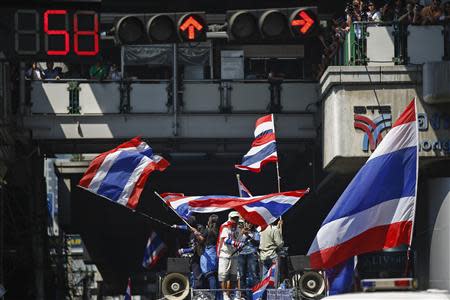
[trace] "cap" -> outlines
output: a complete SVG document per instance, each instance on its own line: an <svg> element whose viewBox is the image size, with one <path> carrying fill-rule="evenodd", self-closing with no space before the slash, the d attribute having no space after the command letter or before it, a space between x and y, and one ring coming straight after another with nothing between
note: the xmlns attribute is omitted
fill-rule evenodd
<svg viewBox="0 0 450 300"><path fill-rule="evenodd" d="M228 216L229 219L237 217L240 218L240 217L239 213L235 211L231 211Z"/></svg>

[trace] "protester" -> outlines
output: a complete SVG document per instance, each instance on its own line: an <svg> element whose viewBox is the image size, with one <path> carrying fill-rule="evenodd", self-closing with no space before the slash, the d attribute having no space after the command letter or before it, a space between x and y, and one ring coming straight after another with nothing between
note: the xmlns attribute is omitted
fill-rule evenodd
<svg viewBox="0 0 450 300"><path fill-rule="evenodd" d="M202 234L203 238L203 250L202 254L200 258L200 264L201 270L206 281L209 289L217 289L217 281L216 277L217 267L217 263L216 244L218 236L219 231L218 226L218 215L213 214L209 217L207 225L205 229Z"/></svg>
<svg viewBox="0 0 450 300"><path fill-rule="evenodd" d="M186 248L182 248L177 251L180 256L186 256L190 257L191 273L192 271L194 281L193 286L195 288L201 288L202 284L201 279L202 273L200 267L200 255L202 254L201 247L199 243L203 242L203 238L200 231L202 230L201 225L199 229L195 216L190 216L187 221L190 226L184 225L172 225L172 228L183 230L190 230L191 232L189 240L189 246Z"/></svg>
<svg viewBox="0 0 450 300"><path fill-rule="evenodd" d="M425 25L430 25L437 24L443 14L443 10L440 7L441 0L433 0L431 4L423 8L421 12L422 19L422 24Z"/></svg>
<svg viewBox="0 0 450 300"><path fill-rule="evenodd" d="M367 21L372 22L380 22L381 20L381 14L376 8L375 2L373 1L369 1L367 5L368 10L367 13Z"/></svg>
<svg viewBox="0 0 450 300"><path fill-rule="evenodd" d="M120 81L122 78L122 76L119 70L117 65L116 64L112 64L110 68L109 74L108 75L108 79L115 81Z"/></svg>
<svg viewBox="0 0 450 300"><path fill-rule="evenodd" d="M266 274L269 268L275 263L278 265L278 251L283 247L284 243L281 230L282 224L282 220L277 220L270 225L261 232L260 244L259 246L260 254L260 258L262 266L261 274ZM277 279L275 283L276 288L278 284L278 275L275 275Z"/></svg>
<svg viewBox="0 0 450 300"><path fill-rule="evenodd" d="M54 68L54 63L52 62L48 62L47 61L46 66L48 68L43 71L46 80L47 79L60 79L61 77L61 68Z"/></svg>
<svg viewBox="0 0 450 300"><path fill-rule="evenodd" d="M25 75L26 79L35 80L43 80L45 77L43 72L40 67L39 67L37 62L33 62L31 66L27 71Z"/></svg>
<svg viewBox="0 0 450 300"><path fill-rule="evenodd" d="M386 22L397 21L406 12L402 0L388 0L386 4L383 7L381 13L382 11L382 20Z"/></svg>
<svg viewBox="0 0 450 300"><path fill-rule="evenodd" d="M243 248L240 250L238 258L238 269L240 284L240 289L251 289L258 280L257 272L258 264L258 253L257 253L260 242L260 235L256 228L252 223L244 222L243 228L239 234L239 241L244 244ZM251 299L251 292L248 292L248 298Z"/></svg>
<svg viewBox="0 0 450 300"><path fill-rule="evenodd" d="M90 79L101 80L105 79L107 75L107 73L106 68L100 60L98 60L95 65L91 66L90 70L89 68L89 73Z"/></svg>
<svg viewBox="0 0 450 300"><path fill-rule="evenodd" d="M348 4L345 10L347 23L347 31L349 31L351 26L352 26L353 22L358 22L362 21L362 10L361 12L362 5L360 1L358 0L354 0L349 6Z"/></svg>
<svg viewBox="0 0 450 300"><path fill-rule="evenodd" d="M419 4L415 4L412 2L408 2L406 6L406 13L400 17L398 21L404 24L420 24L422 21L421 15L420 13L421 9Z"/></svg>
<svg viewBox="0 0 450 300"><path fill-rule="evenodd" d="M222 289L227 291L223 291L223 300L230 300L230 294L229 290L236 287L237 275L237 255L235 255L238 249L242 247L242 243L238 242L238 235L237 226L240 216L236 211L231 211L228 216L228 220L220 226L219 235L217 246L218 264L218 279Z"/></svg>

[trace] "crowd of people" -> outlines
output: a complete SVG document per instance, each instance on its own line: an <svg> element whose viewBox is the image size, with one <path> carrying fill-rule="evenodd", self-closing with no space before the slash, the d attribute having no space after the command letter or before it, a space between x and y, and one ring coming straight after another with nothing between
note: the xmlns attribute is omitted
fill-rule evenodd
<svg viewBox="0 0 450 300"><path fill-rule="evenodd" d="M219 226L219 217L214 214L210 216L206 226L197 223L195 217L191 216L188 220L188 225L173 225L173 228L191 231L189 247L178 249L178 255L191 257L191 270L193 277L193 287L198 290L203 288L222 291L216 294L217 299L229 300L233 296L237 299L252 299L250 289L259 282L266 272L274 263L279 264L278 259L279 254L284 244L281 231L282 221L278 220L260 232L254 225L243 220L235 210L228 214L228 220ZM243 292L230 293L236 289Z"/></svg>
<svg viewBox="0 0 450 300"><path fill-rule="evenodd" d="M341 16L333 18L330 25L329 30L324 31L319 37L324 47L324 51L322 61L317 71L319 77L326 68L338 54L345 40L346 35L349 31L354 22L369 22L396 23L403 26L412 25L434 25L441 24L446 26L446 43L450 43L450 0L441 4L441 0L386 0L383 4L378 6L376 1L354 0L347 4L345 10L345 16ZM355 25L355 34L357 38L361 38L361 26Z"/></svg>
<svg viewBox="0 0 450 300"><path fill-rule="evenodd" d="M114 63L110 64L106 64L101 61L103 60L99 60L90 67L88 72L88 76L81 75L79 71L73 70L68 74L63 72L63 69L60 67L54 67L54 62L47 62L45 69L41 68L40 63L36 62L31 63L25 74L26 79L33 80L56 80L72 78L76 79L88 77L91 80L105 80L120 81L122 77L119 67Z"/></svg>

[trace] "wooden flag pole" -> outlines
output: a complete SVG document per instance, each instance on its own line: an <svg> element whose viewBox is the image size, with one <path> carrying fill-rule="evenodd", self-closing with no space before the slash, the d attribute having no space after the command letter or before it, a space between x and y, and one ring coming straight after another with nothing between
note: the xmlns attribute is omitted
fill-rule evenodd
<svg viewBox="0 0 450 300"><path fill-rule="evenodd" d="M169 205L168 205L164 199L165 198L162 198L160 194L155 191L154 192L156 196L160 198L163 202L164 203L181 219L188 227L191 231L196 232L197 230L191 226L188 222L177 213L175 209L174 209Z"/></svg>

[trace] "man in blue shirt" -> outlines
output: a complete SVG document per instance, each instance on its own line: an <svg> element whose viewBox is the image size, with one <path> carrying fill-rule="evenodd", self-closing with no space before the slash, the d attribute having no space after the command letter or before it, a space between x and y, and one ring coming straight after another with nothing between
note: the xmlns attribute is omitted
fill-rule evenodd
<svg viewBox="0 0 450 300"><path fill-rule="evenodd" d="M61 75L61 68L54 68L54 66L53 62L47 62L46 65L47 67L48 68L43 71L45 79L60 79Z"/></svg>
<svg viewBox="0 0 450 300"><path fill-rule="evenodd" d="M257 253L260 241L260 235L253 224L245 222L242 229L240 231L239 237L239 241L245 245L242 248L239 252L238 261L238 271L240 287L242 289L251 289L257 282L259 278L257 274L258 260L258 253ZM251 300L251 293L249 290L247 297Z"/></svg>

